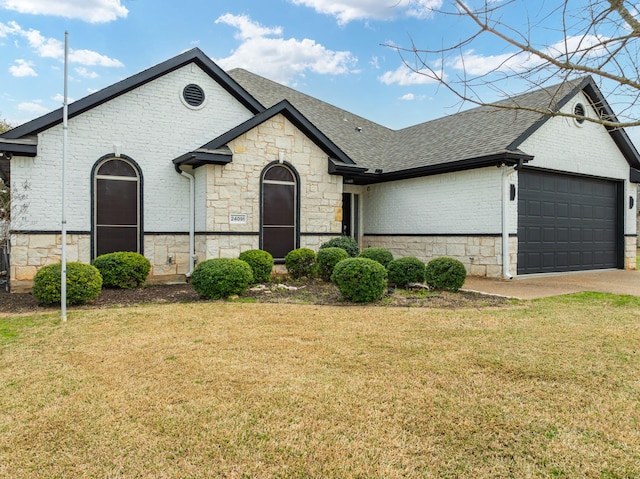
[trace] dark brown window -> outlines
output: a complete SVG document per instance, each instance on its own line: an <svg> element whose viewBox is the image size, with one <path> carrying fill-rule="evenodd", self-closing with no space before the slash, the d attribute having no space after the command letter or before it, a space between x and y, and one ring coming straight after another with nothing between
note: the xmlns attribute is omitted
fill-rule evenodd
<svg viewBox="0 0 640 479"><path fill-rule="evenodd" d="M94 183L94 256L117 251L125 251L140 252L140 179L136 168L128 161L113 158L102 161L95 170Z"/></svg>
<svg viewBox="0 0 640 479"><path fill-rule="evenodd" d="M274 259L283 260L287 253L296 248L297 238L297 183L294 174L288 167L278 164L270 167L263 175L262 194L262 249L271 253Z"/></svg>

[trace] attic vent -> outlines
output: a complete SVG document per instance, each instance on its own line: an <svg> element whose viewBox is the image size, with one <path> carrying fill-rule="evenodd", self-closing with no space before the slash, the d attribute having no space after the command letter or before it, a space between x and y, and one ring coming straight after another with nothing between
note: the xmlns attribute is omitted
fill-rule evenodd
<svg viewBox="0 0 640 479"><path fill-rule="evenodd" d="M205 96L204 92L201 87L195 84L189 84L184 88L183 93L183 97L186 103L192 107L196 107L200 106L204 102Z"/></svg>
<svg viewBox="0 0 640 479"><path fill-rule="evenodd" d="M577 117L582 117L586 116L586 111L584 105L580 103L577 103L574 107L574 115L579 116ZM575 118L575 121L580 125L584 123L585 119L583 118Z"/></svg>

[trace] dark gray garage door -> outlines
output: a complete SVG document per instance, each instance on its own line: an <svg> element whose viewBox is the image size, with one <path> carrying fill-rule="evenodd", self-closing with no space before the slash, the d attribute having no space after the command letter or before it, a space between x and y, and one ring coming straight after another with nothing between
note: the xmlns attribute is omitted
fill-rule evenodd
<svg viewBox="0 0 640 479"><path fill-rule="evenodd" d="M607 180L528 170L521 170L518 176L518 274L587 270L619 267L620 238L618 212L619 196L619 183Z"/></svg>

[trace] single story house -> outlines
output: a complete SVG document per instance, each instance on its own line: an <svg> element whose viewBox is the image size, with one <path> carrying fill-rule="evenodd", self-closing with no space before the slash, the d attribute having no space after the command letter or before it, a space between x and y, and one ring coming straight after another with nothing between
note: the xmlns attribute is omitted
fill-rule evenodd
<svg viewBox="0 0 640 479"><path fill-rule="evenodd" d="M613 268L635 268L636 250L637 184L640 180L640 156L624 131L573 118L542 116L531 111L480 107L400 130L390 129L242 69L224 71L199 49L193 49L68 105L68 142L66 168L68 261L89 262L102 253L124 250L141 252L151 261L154 280L182 279L198 261L220 257L237 257L242 250L261 248L281 261L289 250L303 246L317 250L322 243L343 233L357 239L361 247L386 246L396 256L416 256L425 261L442 254L460 259L471 275L508 278L524 274ZM63 113L61 108L0 135L0 173L10 181L15 208L11 236L10 275L13 291L29 288L39 267L60 260L63 138ZM540 89L506 100L524 107L546 107L588 116L615 115L590 77L553 87Z"/></svg>

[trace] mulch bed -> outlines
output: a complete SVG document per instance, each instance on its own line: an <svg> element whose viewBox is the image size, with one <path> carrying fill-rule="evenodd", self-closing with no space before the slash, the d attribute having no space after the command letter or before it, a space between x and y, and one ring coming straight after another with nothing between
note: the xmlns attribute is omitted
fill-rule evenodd
<svg viewBox="0 0 640 479"><path fill-rule="evenodd" d="M351 306L355 304L344 301L335 285L317 280L308 280L276 284L262 285L249 290L242 296L230 300L249 302L330 305ZM89 309L118 307L145 304L179 303L207 301L200 298L191 285L187 283L178 284L148 285L135 289L104 289L98 298L82 306L74 306L73 309ZM463 291L457 293L441 292L432 292L419 288L406 290L390 290L374 305L385 306L448 308L467 308L496 307L514 304L512 300L504 298ZM1 284L0 291L0 313L16 314L38 312L53 312L59 309L59 305L47 306L39 306L31 293L7 293Z"/></svg>

